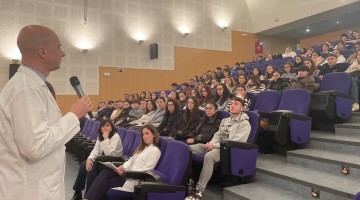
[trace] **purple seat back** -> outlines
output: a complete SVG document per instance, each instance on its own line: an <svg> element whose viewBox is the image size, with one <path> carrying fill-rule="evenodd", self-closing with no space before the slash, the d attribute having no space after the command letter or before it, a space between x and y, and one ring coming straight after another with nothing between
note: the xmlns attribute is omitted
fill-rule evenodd
<svg viewBox="0 0 360 200"><path fill-rule="evenodd" d="M131 130L127 130L125 135L126 135L123 144L122 142L123 146L123 151L124 153L122 154L126 155L131 156L130 152L133 145L134 141L136 137L136 132Z"/></svg>
<svg viewBox="0 0 360 200"><path fill-rule="evenodd" d="M294 89L290 90L287 90L282 93L280 102L278 108L278 110L289 110L295 113L300 114L307 115L310 102L310 94L307 90L301 89Z"/></svg>
<svg viewBox="0 0 360 200"><path fill-rule="evenodd" d="M247 143L249 143L253 144L256 137L259 123L259 118L258 114L252 111L245 111L245 112L249 117L249 122L251 126L251 131L247 141Z"/></svg>
<svg viewBox="0 0 360 200"><path fill-rule="evenodd" d="M321 82L320 89L319 91L326 91L333 90L341 92L345 94L348 94L350 89L351 83L351 78L348 73L342 72L335 72L333 73L325 74Z"/></svg>
<svg viewBox="0 0 360 200"><path fill-rule="evenodd" d="M247 93L247 97L249 98L251 103L248 109L250 110L254 110L255 102L256 104L257 95L253 93L249 93L251 92Z"/></svg>
<svg viewBox="0 0 360 200"><path fill-rule="evenodd" d="M169 141L166 149L165 154L160 163L157 169L157 171L161 173L163 179L162 180L163 183L176 184L180 184L184 176L189 164L189 157L190 155L189 150L189 146L186 144L178 141L172 140L173 141Z"/></svg>
<svg viewBox="0 0 360 200"><path fill-rule="evenodd" d="M129 152L130 153L126 155L131 156L133 155L135 151L141 143L142 139L142 135L140 133L136 133L136 136L133 143L131 148Z"/></svg>
<svg viewBox="0 0 360 200"><path fill-rule="evenodd" d="M269 113L277 109L279 104L281 95L279 92L275 91L263 91L258 94L256 98L256 102L254 104L253 110L257 110L257 111Z"/></svg>
<svg viewBox="0 0 360 200"><path fill-rule="evenodd" d="M360 200L360 192L358 192L355 197L354 200Z"/></svg>
<svg viewBox="0 0 360 200"><path fill-rule="evenodd" d="M92 123L90 121L92 120L86 119L84 125L79 134L82 135L83 135L87 132L88 132L92 125Z"/></svg>
<svg viewBox="0 0 360 200"><path fill-rule="evenodd" d="M98 131L100 124L100 122L96 121L92 121L93 125L89 132L89 137L92 141L96 141L96 140L98 136Z"/></svg>
<svg viewBox="0 0 360 200"><path fill-rule="evenodd" d="M227 118L231 116L230 113L222 110L218 110L218 117L221 119Z"/></svg>
<svg viewBox="0 0 360 200"><path fill-rule="evenodd" d="M118 127L117 133L118 133L121 139L122 144L123 143L125 138L127 129L126 129L122 127Z"/></svg>
<svg viewBox="0 0 360 200"><path fill-rule="evenodd" d="M162 137L160 137L160 145L161 155L159 160L155 168L156 169L157 169L161 162L165 154L167 146L169 141L166 139Z"/></svg>

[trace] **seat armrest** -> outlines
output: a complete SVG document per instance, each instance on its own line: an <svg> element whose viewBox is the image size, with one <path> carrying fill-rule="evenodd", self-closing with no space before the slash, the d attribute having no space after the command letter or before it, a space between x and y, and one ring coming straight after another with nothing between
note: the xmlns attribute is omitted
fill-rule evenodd
<svg viewBox="0 0 360 200"><path fill-rule="evenodd" d="M259 116L265 118L269 118L270 114L270 113L258 111L259 112L257 112Z"/></svg>
<svg viewBox="0 0 360 200"><path fill-rule="evenodd" d="M97 157L97 161L106 162L124 162L123 158L118 156L102 156L98 158Z"/></svg>
<svg viewBox="0 0 360 200"><path fill-rule="evenodd" d="M247 143L235 141L227 140L223 141L222 141L220 145L223 146L227 147L225 148L229 148L246 149L250 150L253 149L258 149L258 146L254 144Z"/></svg>
<svg viewBox="0 0 360 200"><path fill-rule="evenodd" d="M127 179L136 179L145 180L149 182L155 182L162 183L161 178L154 170L148 171L134 171L128 170L130 171L126 171L123 173L123 177Z"/></svg>
<svg viewBox="0 0 360 200"><path fill-rule="evenodd" d="M285 113L285 114L288 118L293 119L305 121L311 120L313 119L309 116L300 114L292 113Z"/></svg>
<svg viewBox="0 0 360 200"><path fill-rule="evenodd" d="M352 96L348 94L343 93L335 90L331 91L330 91L332 95L337 96L335 97L340 97L350 99L352 99Z"/></svg>
<svg viewBox="0 0 360 200"><path fill-rule="evenodd" d="M141 183L135 186L135 194L151 192L159 193L160 192L167 193L179 191L184 191L186 190L185 186L181 185L166 184L162 183L146 182L141 182Z"/></svg>

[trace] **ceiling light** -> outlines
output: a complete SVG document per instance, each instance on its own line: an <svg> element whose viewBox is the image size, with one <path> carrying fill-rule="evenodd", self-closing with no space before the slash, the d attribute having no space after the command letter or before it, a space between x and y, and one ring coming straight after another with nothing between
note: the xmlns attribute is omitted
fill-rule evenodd
<svg viewBox="0 0 360 200"><path fill-rule="evenodd" d="M339 24L341 22L337 21L336 24Z"/></svg>
<svg viewBox="0 0 360 200"><path fill-rule="evenodd" d="M308 27L306 27L306 32L310 32L310 28Z"/></svg>

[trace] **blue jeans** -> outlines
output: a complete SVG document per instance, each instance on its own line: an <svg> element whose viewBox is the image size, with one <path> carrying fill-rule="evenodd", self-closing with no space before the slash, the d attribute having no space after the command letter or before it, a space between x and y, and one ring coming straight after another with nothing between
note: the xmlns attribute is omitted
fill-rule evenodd
<svg viewBox="0 0 360 200"><path fill-rule="evenodd" d="M352 77L351 79L352 79L350 90L350 95L352 96L354 104L355 103L359 103L358 95L359 91L358 93L358 88L360 85L360 80L356 78Z"/></svg>
<svg viewBox="0 0 360 200"><path fill-rule="evenodd" d="M77 192L81 192L85 187L85 182L86 184L86 192L88 191L92 183L96 177L97 175L97 163L93 162L93 167L91 171L89 172L86 171L86 160L82 162L80 166L76 180L73 187L73 190Z"/></svg>

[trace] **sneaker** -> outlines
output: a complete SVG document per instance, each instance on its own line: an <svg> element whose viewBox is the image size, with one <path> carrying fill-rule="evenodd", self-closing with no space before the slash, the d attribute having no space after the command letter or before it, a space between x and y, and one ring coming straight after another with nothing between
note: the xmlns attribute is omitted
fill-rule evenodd
<svg viewBox="0 0 360 200"><path fill-rule="evenodd" d="M73 200L82 200L82 193L80 192L75 192L72 198L70 199Z"/></svg>
<svg viewBox="0 0 360 200"><path fill-rule="evenodd" d="M353 103L352 105L352 109L353 113L354 111L358 111L359 109L359 104L357 103Z"/></svg>
<svg viewBox="0 0 360 200"><path fill-rule="evenodd" d="M202 193L200 189L198 188L194 188L191 195L188 196L184 199L187 200L200 200L202 197Z"/></svg>

